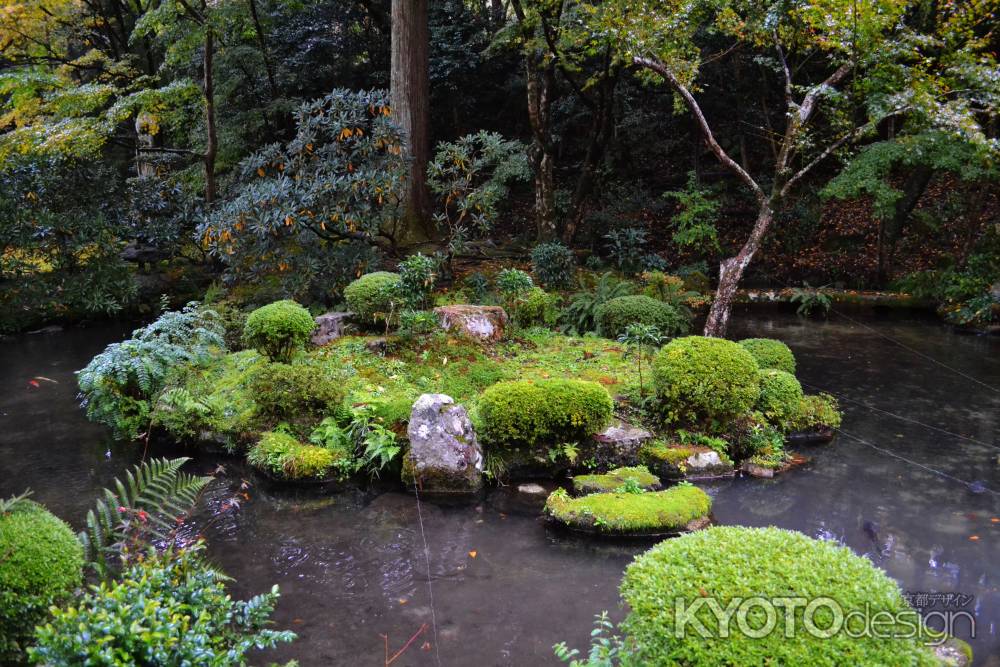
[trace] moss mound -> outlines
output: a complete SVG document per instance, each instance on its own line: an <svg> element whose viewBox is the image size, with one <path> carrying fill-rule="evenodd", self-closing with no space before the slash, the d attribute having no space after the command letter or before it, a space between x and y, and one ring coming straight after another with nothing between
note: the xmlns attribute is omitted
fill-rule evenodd
<svg viewBox="0 0 1000 667"><path fill-rule="evenodd" d="M613 402L606 389L598 383L579 380L561 379L547 379L534 381L513 381L497 383L484 391L479 401L479 414L484 440L496 444L527 445L570 442L599 432L609 424L612 416Z"/></svg>
<svg viewBox="0 0 1000 667"><path fill-rule="evenodd" d="M348 453L337 449L314 445L303 444L291 435L277 432L268 432L263 434L259 442L248 451L247 460L253 466L275 478L291 481L302 480L323 480L335 475L341 479L346 477L353 462Z"/></svg>
<svg viewBox="0 0 1000 667"><path fill-rule="evenodd" d="M842 416L837 399L828 394L804 396L800 402L794 416L791 421L790 426L793 430L808 431L813 431L818 429L831 428L835 429L841 426Z"/></svg>
<svg viewBox="0 0 1000 667"><path fill-rule="evenodd" d="M756 406L764 415L770 423L787 430L802 408L802 403L804 396L801 385L794 375L780 370L769 369L761 371L760 382L760 395Z"/></svg>
<svg viewBox="0 0 1000 667"><path fill-rule="evenodd" d="M888 624L879 626L886 636L892 633L893 614L911 611L903 599L897 584L880 570L845 547L813 539L796 532L773 528L718 527L661 543L639 557L627 568L621 587L621 595L631 610L622 627L628 644L635 651L632 664L653 665L927 665L937 665L931 654L914 639L871 637L850 638L845 627L823 639L805 630L807 620L820 630L834 629L835 614L826 605L815 607L807 618L807 605L776 606L776 628L758 639L750 636L769 622L767 611L759 605L747 605L743 631L733 614L728 637L720 637L719 622L707 603L695 610L692 603L702 598L712 599L724 610L732 600L791 598L834 600L845 616L856 609L872 619L877 612L888 612ZM692 629L693 621L681 633L677 624L675 600L682 600L691 614L707 631L707 638ZM786 637L786 610L794 614L794 633ZM895 630L905 633L906 627L900 624Z"/></svg>
<svg viewBox="0 0 1000 667"><path fill-rule="evenodd" d="M754 357L761 369L772 369L784 371L794 375L796 368L796 360L790 348L783 342L777 339L761 338L743 339L738 343Z"/></svg>
<svg viewBox="0 0 1000 667"><path fill-rule="evenodd" d="M664 336L674 336L687 332L689 321L687 314L668 304L645 295L631 295L610 299L596 309L595 314L599 334L608 338L618 338L630 324L642 324L656 326Z"/></svg>
<svg viewBox="0 0 1000 667"><path fill-rule="evenodd" d="M545 511L550 518L572 529L612 536L655 536L682 532L688 529L689 524L707 518L711 508L711 499L704 491L689 484L682 484L663 491L640 493L625 492L615 493L600 493L574 498L561 489L552 493L546 502Z"/></svg>
<svg viewBox="0 0 1000 667"><path fill-rule="evenodd" d="M690 336L673 340L659 351L653 361L654 383L666 421L704 424L711 429L718 430L728 421L751 410L757 401L760 391L759 367L751 354L739 345L725 339Z"/></svg>
<svg viewBox="0 0 1000 667"><path fill-rule="evenodd" d="M316 326L315 322L308 310L292 300L284 300L269 304L255 310L248 315L244 328L244 342L274 360L287 361L297 349L301 349L309 339Z"/></svg>
<svg viewBox="0 0 1000 667"><path fill-rule="evenodd" d="M70 527L38 504L27 500L18 501L8 512L0 514L0 664L16 664L23 659L24 650L31 641L34 633L34 627L46 618L49 606L61 604L82 581L83 549Z"/></svg>
<svg viewBox="0 0 1000 667"><path fill-rule="evenodd" d="M586 494L616 491L625 486L641 490L652 491L660 488L660 480L646 468L642 466L624 467L611 470L604 474L598 474L580 475L573 478L573 489L578 494Z"/></svg>
<svg viewBox="0 0 1000 667"><path fill-rule="evenodd" d="M364 275L349 284L344 290L344 297L349 309L353 312L358 320L365 324L374 324L380 322L384 322L390 312L392 300L399 296L401 288L401 276L396 273L380 271Z"/></svg>

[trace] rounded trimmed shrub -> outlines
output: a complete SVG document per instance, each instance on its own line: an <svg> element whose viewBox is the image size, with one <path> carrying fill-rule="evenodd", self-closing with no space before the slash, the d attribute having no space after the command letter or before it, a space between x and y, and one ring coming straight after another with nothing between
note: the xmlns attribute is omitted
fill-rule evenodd
<svg viewBox="0 0 1000 667"><path fill-rule="evenodd" d="M559 443L581 439L603 430L611 422L613 402L606 389L598 383L571 379L547 379L549 380L500 382L486 389L479 399L479 412L484 440L498 444L517 444Z"/></svg>
<svg viewBox="0 0 1000 667"><path fill-rule="evenodd" d="M59 604L68 599L72 591L82 584L84 559L82 546L69 526L37 503L27 500L22 500L15 503L7 512L0 514L0 664L17 663L24 659L24 652L32 640L35 626L45 620L50 606Z"/></svg>
<svg viewBox="0 0 1000 667"><path fill-rule="evenodd" d="M891 665L928 666L938 664L929 649L907 633L907 621L919 624L919 617L906 603L896 583L866 559L835 543L817 540L796 532L775 528L731 527L714 527L662 542L640 556L627 568L619 591L631 610L622 625L630 664L641 665ZM880 621L878 633L860 633L858 613L836 629L834 612L825 603L806 611L813 600L827 600L841 608L844 617L854 611ZM739 601L727 626L728 636L720 636L720 621L707 601L714 601L723 611L735 600ZM747 604L748 599L769 601L779 599L805 600L802 604L773 603L774 617L759 603ZM682 632L677 624L680 600L691 618ZM807 620L815 630L838 630L823 638L807 630ZM772 619L776 620L772 632L756 633ZM698 623L705 629L705 637L695 629Z"/></svg>
<svg viewBox="0 0 1000 667"><path fill-rule="evenodd" d="M384 322L388 314L392 309L393 299L402 299L402 284L400 275L392 272L379 271L364 275L349 284L344 290L344 297L348 307L360 322L370 324Z"/></svg>
<svg viewBox="0 0 1000 667"><path fill-rule="evenodd" d="M752 338L739 341L739 344L752 354L761 369L774 369L793 374L796 372L796 360L790 348L783 342L777 339L761 338Z"/></svg>
<svg viewBox="0 0 1000 667"><path fill-rule="evenodd" d="M756 405L771 423L784 427L790 424L799 413L804 396L803 390L798 380L790 373L780 370L766 369L761 371L760 378L760 395Z"/></svg>
<svg viewBox="0 0 1000 667"><path fill-rule="evenodd" d="M658 352L653 361L653 380L666 420L670 422L683 422L718 427L724 426L726 421L750 411L756 403L760 393L760 370L752 355L740 345L724 339L696 336L690 336L672 340Z"/></svg>
<svg viewBox="0 0 1000 667"><path fill-rule="evenodd" d="M689 325L689 319L686 313L671 305L645 295L632 295L613 298L600 305L594 312L599 334L608 338L616 338L624 332L628 325L635 323L656 326L663 335L672 337L687 332Z"/></svg>
<svg viewBox="0 0 1000 667"><path fill-rule="evenodd" d="M535 287L514 302L512 316L517 326L522 327L540 326L545 327L553 327L559 318L558 296L548 293L539 287Z"/></svg>
<svg viewBox="0 0 1000 667"><path fill-rule="evenodd" d="M531 256L533 274L543 286L550 288L566 288L572 286L576 268L576 258L571 250L560 242L539 243L532 251Z"/></svg>
<svg viewBox="0 0 1000 667"><path fill-rule="evenodd" d="M316 327L316 323L310 312L293 300L281 300L261 307L250 313L244 326L244 340L247 345L256 349L261 353L276 361L288 361L296 350L303 348Z"/></svg>

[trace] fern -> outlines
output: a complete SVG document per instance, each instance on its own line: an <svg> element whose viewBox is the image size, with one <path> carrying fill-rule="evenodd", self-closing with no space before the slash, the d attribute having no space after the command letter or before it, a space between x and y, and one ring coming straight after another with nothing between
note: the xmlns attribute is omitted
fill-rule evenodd
<svg viewBox="0 0 1000 667"><path fill-rule="evenodd" d="M189 458L171 459L157 459L137 465L123 479L116 479L112 489L105 489L93 508L86 516L86 528L77 535L83 546L89 567L102 579L107 580L115 569L112 565L116 555L124 560L132 548L150 544L171 542L180 520L194 508L200 492L212 478L193 476L180 471Z"/></svg>

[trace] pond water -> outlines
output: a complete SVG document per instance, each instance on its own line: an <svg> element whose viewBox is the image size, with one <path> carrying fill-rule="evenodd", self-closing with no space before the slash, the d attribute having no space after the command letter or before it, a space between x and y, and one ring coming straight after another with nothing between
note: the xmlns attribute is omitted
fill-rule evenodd
<svg viewBox="0 0 1000 667"><path fill-rule="evenodd" d="M212 560L236 580L233 592L243 597L279 584L283 593L275 617L278 627L294 629L301 639L257 661L298 659L303 666L383 664L386 649L392 655L419 633L393 665L556 665L550 646L561 640L585 647L594 614L606 609L619 619L617 587L624 567L644 545L587 542L548 530L534 512L519 511L502 489L475 506L442 508L394 491L321 496L305 491L281 491L258 486L237 461L200 455L191 470L218 474L195 521L208 538ZM795 350L803 382L846 397L843 431L831 445L804 449L811 462L775 480L737 479L710 485L717 523L784 527L843 543L874 560L911 593L958 593L972 598L963 608L975 616L977 665L1000 664L1000 559L996 558L1000 544L1000 339L959 335L930 320L864 318L809 322L782 315L736 316L734 335L781 337ZM105 430L86 421L76 404L75 372L106 344L126 335L130 327L113 325L13 338L0 344L0 498L31 488L36 499L77 527L100 489L142 456L142 445L112 442ZM969 637L965 624L957 634Z"/></svg>

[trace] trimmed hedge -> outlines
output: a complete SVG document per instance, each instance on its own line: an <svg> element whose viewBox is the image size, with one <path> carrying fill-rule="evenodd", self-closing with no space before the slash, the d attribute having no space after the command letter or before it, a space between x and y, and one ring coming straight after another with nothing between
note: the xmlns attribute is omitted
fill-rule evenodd
<svg viewBox="0 0 1000 667"><path fill-rule="evenodd" d="M22 499L0 517L0 664L16 664L23 660L25 650L32 641L35 626L46 619L49 607L64 602L75 588L82 584L83 548L68 525L37 503Z"/></svg>
<svg viewBox="0 0 1000 667"><path fill-rule="evenodd" d="M630 611L622 626L629 653L627 665L794 665L798 667L842 665L901 665L927 667L938 664L930 652L914 638L886 638L908 631L895 614L906 612L915 624L919 617L906 604L897 584L868 560L835 543L816 540L796 532L775 528L732 527L715 527L660 543L627 566L620 592ZM849 637L845 627L823 639L805 629L807 603L819 599L835 600L845 616L855 610L882 622L877 629L887 637ZM779 598L805 599L806 604L775 606L776 626L759 639L752 636L769 621L767 611L759 605L746 605L744 625L737 622L740 612L734 609L727 637L720 637L720 622L707 603L694 610L697 599L713 600L722 609L738 598L740 609L748 598L772 600ZM808 617L816 629L833 629L834 615L826 605L815 607ZM683 601L692 619L681 633L677 630L677 600ZM793 634L787 637L786 611L794 616ZM694 629L698 622L706 629L706 638ZM851 623L852 634L860 634L856 625Z"/></svg>
<svg viewBox="0 0 1000 667"><path fill-rule="evenodd" d="M762 412L769 422L783 428L787 428L800 412L804 395L801 385L794 375L781 370L769 369L761 371L760 377L760 395L756 407Z"/></svg>
<svg viewBox="0 0 1000 667"><path fill-rule="evenodd" d="M393 300L400 300L402 296L402 283L400 274L389 272L380 271L364 275L349 284L344 290L344 297L350 311L352 311L359 322L366 324L374 324L380 322L384 322L391 308Z"/></svg>
<svg viewBox="0 0 1000 667"><path fill-rule="evenodd" d="M752 338L739 341L740 345L753 355L761 369L774 369L784 371L794 375L796 371L796 360L790 348L783 342L777 339L761 338Z"/></svg>
<svg viewBox="0 0 1000 667"><path fill-rule="evenodd" d="M498 444L554 444L581 439L603 430L611 422L613 402L606 389L598 383L569 379L548 379L550 380L500 382L486 389L479 399L479 411L483 436L486 441Z"/></svg>
<svg viewBox="0 0 1000 667"><path fill-rule="evenodd" d="M247 345L256 349L273 360L288 361L296 350L303 348L316 327L316 323L310 312L293 300L282 300L261 307L250 313L244 326L244 340Z"/></svg>
<svg viewBox="0 0 1000 667"><path fill-rule="evenodd" d="M724 426L726 422L751 410L757 402L760 392L760 370L752 355L740 345L724 339L694 336L672 340L658 352L653 362L654 385L667 421L701 424L718 429Z"/></svg>
<svg viewBox="0 0 1000 667"><path fill-rule="evenodd" d="M645 295L618 296L605 302L596 309L595 314L599 334L608 338L616 338L623 333L628 325L635 323L656 326L664 336L674 336L686 333L689 326L689 319L686 313L666 303Z"/></svg>

